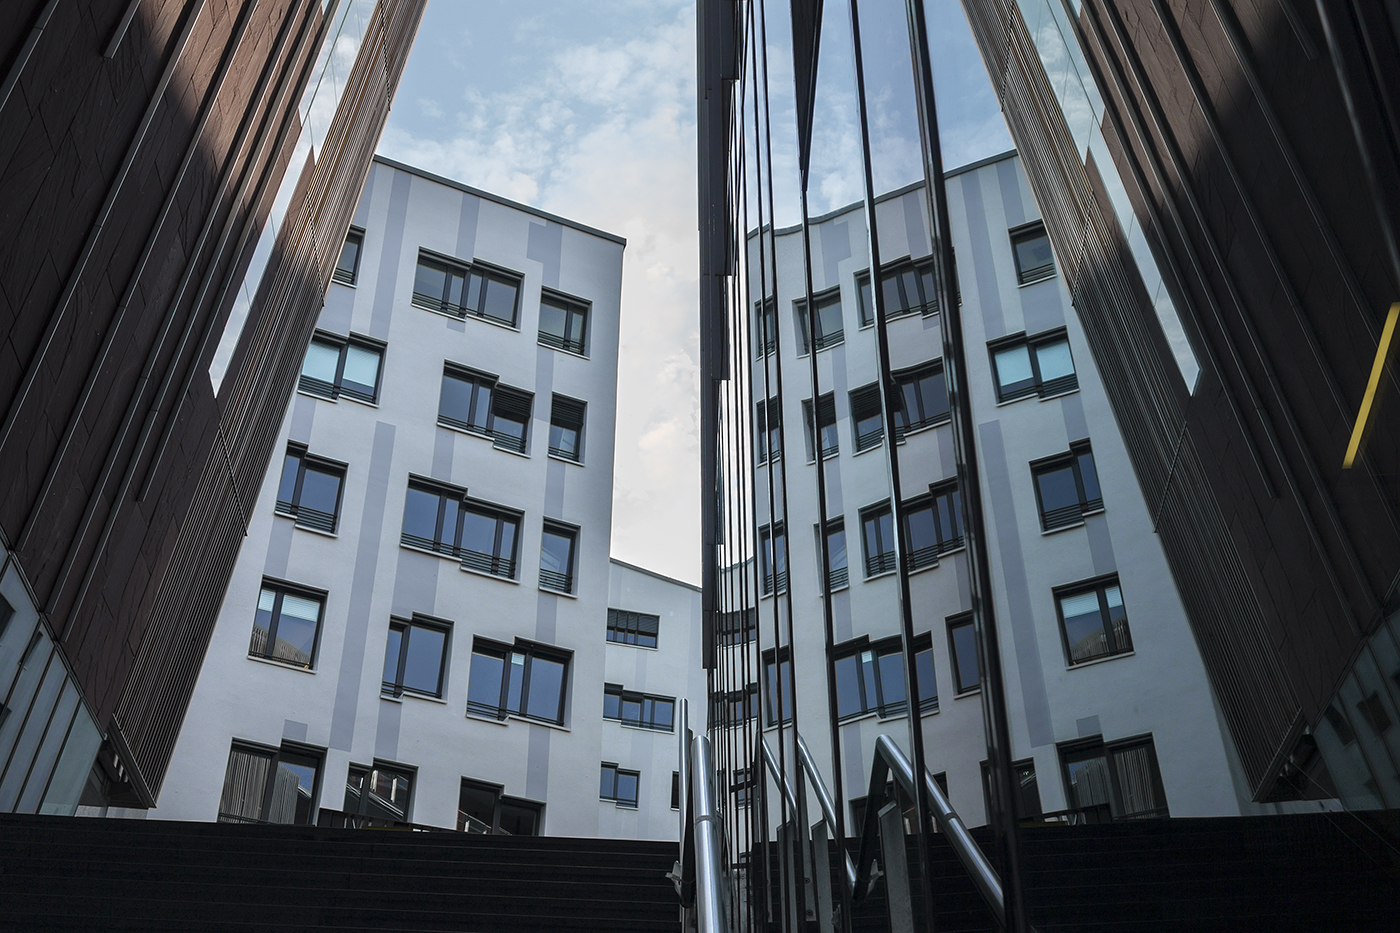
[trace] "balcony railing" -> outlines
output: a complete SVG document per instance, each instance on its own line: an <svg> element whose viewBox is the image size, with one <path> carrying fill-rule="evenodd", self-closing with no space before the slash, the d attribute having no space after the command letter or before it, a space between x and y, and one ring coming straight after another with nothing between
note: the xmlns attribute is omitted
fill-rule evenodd
<svg viewBox="0 0 1400 933"><path fill-rule="evenodd" d="M833 591L849 586L849 568L844 566L830 571L828 577L829 589Z"/></svg>
<svg viewBox="0 0 1400 933"><path fill-rule="evenodd" d="M575 353L582 354L584 350L584 344L582 340L576 340L544 331L540 331L538 335L538 342L542 345Z"/></svg>
<svg viewBox="0 0 1400 933"><path fill-rule="evenodd" d="M513 579L515 575L516 562L513 558L502 557L466 549L459 549L462 567L496 576Z"/></svg>
<svg viewBox="0 0 1400 933"><path fill-rule="evenodd" d="M866 556L866 576L873 576L892 571L896 568L895 555L893 551L887 551Z"/></svg>
<svg viewBox="0 0 1400 933"><path fill-rule="evenodd" d="M546 589L564 593L572 593L572 575L549 570L541 568L540 573L540 586Z"/></svg>

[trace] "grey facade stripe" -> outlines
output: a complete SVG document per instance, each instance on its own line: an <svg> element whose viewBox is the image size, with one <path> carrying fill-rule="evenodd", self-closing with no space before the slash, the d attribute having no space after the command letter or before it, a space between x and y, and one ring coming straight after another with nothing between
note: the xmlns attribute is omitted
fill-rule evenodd
<svg viewBox="0 0 1400 933"><path fill-rule="evenodd" d="M1064 422L1067 439L1071 442L1090 438L1089 431L1083 405L1083 396L1077 392L1063 397L1058 400Z"/></svg>
<svg viewBox="0 0 1400 933"><path fill-rule="evenodd" d="M283 739L299 742L307 742L309 727L307 723L289 720L284 720L284 727L282 735Z"/></svg>
<svg viewBox="0 0 1400 933"><path fill-rule="evenodd" d="M843 762L846 772L846 786L852 788L869 788L869 775L863 768L862 748L859 728L853 729L840 729L843 748ZM898 740L908 743L908 736L900 736ZM849 818L850 814L845 815Z"/></svg>
<svg viewBox="0 0 1400 933"><path fill-rule="evenodd" d="M453 431L439 427L435 434L431 473L432 478L451 483L456 439L456 435Z"/></svg>
<svg viewBox="0 0 1400 933"><path fill-rule="evenodd" d="M398 291L397 283L400 266L405 264L402 260L404 230L411 188L412 176L402 172L394 172L392 180L387 214L382 230L383 241L379 254L380 260L370 324L370 336L386 341L389 333L389 325Z"/></svg>
<svg viewBox="0 0 1400 933"><path fill-rule="evenodd" d="M849 222L844 220L833 223L830 227L813 229L813 234L819 234L822 276L820 288L827 288L840 282L839 263L852 257ZM843 313L849 310L843 306Z"/></svg>
<svg viewBox="0 0 1400 933"><path fill-rule="evenodd" d="M558 615L560 598L539 590L537 597L536 623L534 636L537 641L547 644L556 644L558 635ZM522 558L522 577L535 569ZM539 555L535 555L537 561Z"/></svg>
<svg viewBox="0 0 1400 933"><path fill-rule="evenodd" d="M935 430L935 440L942 478L946 479L957 477L956 453L950 431Z"/></svg>
<svg viewBox="0 0 1400 933"><path fill-rule="evenodd" d="M398 760L399 739L403 706L403 702L380 701L375 736L375 758L393 761Z"/></svg>
<svg viewBox="0 0 1400 933"><path fill-rule="evenodd" d="M525 795L528 799L544 801L548 799L550 744L553 731L546 726L531 724L527 726L530 731L527 758L527 769ZM596 774L594 778L595 784L597 779Z"/></svg>
<svg viewBox="0 0 1400 933"><path fill-rule="evenodd" d="M391 606L391 612L395 615L407 618L415 612L437 614L436 605L439 575L444 569L451 572L460 572L456 565L441 558L399 547Z"/></svg>
<svg viewBox="0 0 1400 933"><path fill-rule="evenodd" d="M362 195L358 200L355 214L351 222L354 226L365 229L368 237L369 217L372 197ZM368 171L363 191L368 193L376 190L376 180L380 170L379 165L372 163Z"/></svg>
<svg viewBox="0 0 1400 933"><path fill-rule="evenodd" d="M1020 174L1016 162L1008 160L997 164L996 169L1006 221L1010 228L1027 223L1031 218L1027 217L1021 194Z"/></svg>
<svg viewBox="0 0 1400 933"><path fill-rule="evenodd" d="M274 518L269 534L269 542L263 570L264 575L277 579L286 579L290 553L295 527L291 519ZM269 469L281 469L281 463L270 465Z"/></svg>
<svg viewBox="0 0 1400 933"><path fill-rule="evenodd" d="M352 328L353 312L356 290L336 285L331 285L318 320L318 328L341 335L348 334Z"/></svg>
<svg viewBox="0 0 1400 933"><path fill-rule="evenodd" d="M341 660L330 732L329 747L349 752L353 740L362 671L366 655L372 596L374 591L395 436L395 425L377 421L372 445L354 567L349 596Z"/></svg>
<svg viewBox="0 0 1400 933"><path fill-rule="evenodd" d="M448 329L465 334L466 332L466 324L464 320L446 320L445 323Z"/></svg>
<svg viewBox="0 0 1400 933"><path fill-rule="evenodd" d="M288 435L289 440L309 445L318 401L306 395L295 394Z"/></svg>
<svg viewBox="0 0 1400 933"><path fill-rule="evenodd" d="M932 255L932 243L925 223L923 201L919 192L912 192L901 198L903 209L905 230L910 256L915 258Z"/></svg>
<svg viewBox="0 0 1400 933"><path fill-rule="evenodd" d="M463 192L455 254L458 258L469 259L474 258L481 202L480 198Z"/></svg>
<svg viewBox="0 0 1400 933"><path fill-rule="evenodd" d="M1029 335L1064 325L1066 319L1059 283L1055 278L1050 280L1018 289L1025 330Z"/></svg>
<svg viewBox="0 0 1400 933"><path fill-rule="evenodd" d="M1096 515L1085 518L1085 525L1094 573L1098 576L1116 572L1117 566L1111 539L1111 534L1105 515Z"/></svg>
<svg viewBox="0 0 1400 933"><path fill-rule="evenodd" d="M969 557L968 552L964 550L953 555L953 568L955 572L959 597L958 607L972 606L972 600L969 581L969 574L967 563Z"/></svg>
<svg viewBox="0 0 1400 933"><path fill-rule="evenodd" d="M542 284L547 287L559 289L562 248L563 225L548 220L543 223L530 223L526 254L528 259L540 262L542 266Z"/></svg>
<svg viewBox="0 0 1400 933"><path fill-rule="evenodd" d="M999 614L1005 628L1010 628L1022 690L1022 699L1031 747L1038 747L1054 743L1049 706L1020 537L1020 531L1012 496L1012 487L1000 422L992 421L979 425L986 485L986 496L990 504L1003 581L1007 596L1007 612Z"/></svg>
<svg viewBox="0 0 1400 933"><path fill-rule="evenodd" d="M838 643L848 641L854 637L853 622L849 588L832 594L833 633ZM852 530L858 533L858 529L847 529L848 574L850 570L852 553L860 553L858 537L856 540L856 549L852 549Z"/></svg>
<svg viewBox="0 0 1400 933"><path fill-rule="evenodd" d="M825 471L828 514L829 518L838 518L844 515L843 489L841 480L840 459L835 457L825 462ZM848 555L850 550L851 535L848 528ZM814 446L819 441L814 436ZM812 471L815 475L815 466Z"/></svg>
<svg viewBox="0 0 1400 933"><path fill-rule="evenodd" d="M1077 719L1076 723L1078 736L1083 737L1102 734L1102 726L1098 715L1091 716Z"/></svg>
<svg viewBox="0 0 1400 933"><path fill-rule="evenodd" d="M1002 336L1007 332L986 220L986 214L978 175L971 173L961 177L965 213L972 254L970 264L958 263L963 277L970 271L976 284L977 308L971 310L972 315L980 312L983 319L985 334L990 340Z"/></svg>

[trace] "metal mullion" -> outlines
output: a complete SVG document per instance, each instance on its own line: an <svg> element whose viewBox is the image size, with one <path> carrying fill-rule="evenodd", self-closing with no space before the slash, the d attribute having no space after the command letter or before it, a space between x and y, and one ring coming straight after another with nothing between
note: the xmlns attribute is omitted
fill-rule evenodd
<svg viewBox="0 0 1400 933"><path fill-rule="evenodd" d="M281 757L280 748L270 757L270 765L265 782L263 797L260 806L258 820L262 822L269 822L268 818L272 798ZM362 788L362 803L365 792Z"/></svg>
<svg viewBox="0 0 1400 933"><path fill-rule="evenodd" d="M396 695L401 695L404 689L406 661L412 627L411 623L405 622L402 626L402 634L396 676Z"/></svg>
<svg viewBox="0 0 1400 933"><path fill-rule="evenodd" d="M339 347L339 353L336 372L333 385L333 395L338 398L343 382L343 374L347 354L348 342L342 340Z"/></svg>
<svg viewBox="0 0 1400 933"><path fill-rule="evenodd" d="M274 657L273 648L275 644L277 631L280 625L282 606L285 592L279 587L275 592L274 604L270 620L268 638L268 643L265 647L266 657L270 658Z"/></svg>
<svg viewBox="0 0 1400 933"><path fill-rule="evenodd" d="M294 488L291 503L293 513L299 512L300 501L306 466L306 451L301 451L298 456L297 476L294 484Z"/></svg>

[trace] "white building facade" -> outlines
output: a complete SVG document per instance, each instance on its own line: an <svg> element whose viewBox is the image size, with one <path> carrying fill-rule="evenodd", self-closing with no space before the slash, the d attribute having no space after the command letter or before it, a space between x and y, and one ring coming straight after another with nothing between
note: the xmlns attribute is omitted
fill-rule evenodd
<svg viewBox="0 0 1400 933"><path fill-rule="evenodd" d="M678 816L672 808L679 699L705 691L698 665L700 597L694 587L609 559L622 239L378 157L370 174L278 441L280 456L269 466L218 621L153 818L342 824L375 821L507 833L676 838Z"/></svg>

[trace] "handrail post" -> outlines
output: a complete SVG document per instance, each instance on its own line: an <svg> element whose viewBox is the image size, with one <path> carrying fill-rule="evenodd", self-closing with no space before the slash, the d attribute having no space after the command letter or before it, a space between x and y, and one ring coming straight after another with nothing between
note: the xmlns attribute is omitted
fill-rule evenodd
<svg viewBox="0 0 1400 933"><path fill-rule="evenodd" d="M693 824L696 858L696 908L698 933L724 933L725 921L723 901L720 818L716 804L713 782L714 764L709 738L703 734L693 739L691 760L694 809Z"/></svg>

